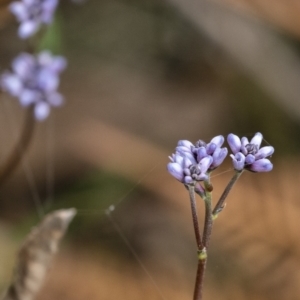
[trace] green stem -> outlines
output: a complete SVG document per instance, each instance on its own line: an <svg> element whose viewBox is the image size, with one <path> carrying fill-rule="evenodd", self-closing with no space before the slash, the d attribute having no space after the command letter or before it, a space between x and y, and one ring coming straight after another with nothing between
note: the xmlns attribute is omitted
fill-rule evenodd
<svg viewBox="0 0 300 300"><path fill-rule="evenodd" d="M207 193L207 196L205 200L204 199L205 205L205 217L203 235L203 244L206 249L208 248L209 243L211 235L213 225L212 208L212 204L211 193Z"/></svg>
<svg viewBox="0 0 300 300"><path fill-rule="evenodd" d="M31 139L33 135L35 121L33 117L33 106L29 106L27 113L21 134L19 139L13 149L10 153L8 158L6 159L4 163L0 168L0 185L4 183L19 164L30 143Z"/></svg>
<svg viewBox="0 0 300 300"><path fill-rule="evenodd" d="M236 171L236 172L226 187L224 191L212 212L213 219L215 219L218 215L223 209L225 200L232 188L243 172L243 170L239 171Z"/></svg>

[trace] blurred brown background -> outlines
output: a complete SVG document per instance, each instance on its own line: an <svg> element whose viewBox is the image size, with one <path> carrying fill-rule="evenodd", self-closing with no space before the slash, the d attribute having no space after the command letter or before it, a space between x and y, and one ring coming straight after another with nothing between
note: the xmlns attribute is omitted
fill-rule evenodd
<svg viewBox="0 0 300 300"><path fill-rule="evenodd" d="M300 250L298 186L299 182L300 58L300 5L298 1L263 1L231 0L225 1L159 0L89 0L77 5L69 1L61 1L55 21L40 46L65 55L69 65L62 79L61 90L67 99L64 107L54 109L48 122L38 124L33 143L22 165L0 190L0 286L3 291L10 278L15 253L26 233L38 221L37 208L49 211L59 207L77 207L79 212L39 299L191 299L196 269L195 247L187 193L182 186L167 174L165 167L178 139L209 140L215 135L233 133L250 136L259 130L276 150L273 157L274 171L266 174L245 174L230 195L225 210L215 224L205 286L205 299L299 299ZM24 115L16 100L1 94L0 111L1 161L5 160L18 134ZM16 37L17 25L6 9L7 1L1 1L0 20L0 71L8 68L14 56L25 49L25 44ZM214 173L215 199L219 196L231 175L229 163ZM117 228L121 230L154 280L154 285L123 240ZM104 214L109 205L116 205L111 220Z"/></svg>

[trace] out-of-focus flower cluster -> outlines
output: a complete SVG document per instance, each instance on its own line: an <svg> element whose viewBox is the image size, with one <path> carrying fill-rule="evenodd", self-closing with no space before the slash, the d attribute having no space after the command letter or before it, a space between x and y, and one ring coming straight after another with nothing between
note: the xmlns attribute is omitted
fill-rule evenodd
<svg viewBox="0 0 300 300"><path fill-rule="evenodd" d="M176 150L175 154L170 157L171 162L167 166L169 173L181 182L187 184L189 184L195 181L204 181L208 179L208 173L219 166L223 161L227 155L228 151L226 147L221 148L224 142L224 137L220 135L214 138L207 145L204 141L200 140L193 145L190 141L184 140L179 141Z"/></svg>
<svg viewBox="0 0 300 300"><path fill-rule="evenodd" d="M26 39L35 34L40 28L42 24L48 25L52 23L53 17L58 4L58 0L23 0L17 1L11 3L9 7L11 12L12 12L20 23L18 33L20 38Z"/></svg>
<svg viewBox="0 0 300 300"><path fill-rule="evenodd" d="M53 56L49 51L44 51L36 56L26 53L22 53L13 60L12 67L12 72L8 71L3 73L0 80L1 88L13 96L18 98L21 105L25 107L32 105L34 106L34 115L37 120L44 120L49 115L51 106L60 106L63 102L63 98L61 94L56 91L59 85L59 76L66 66L66 60L61 56Z"/></svg>
<svg viewBox="0 0 300 300"><path fill-rule="evenodd" d="M171 162L167 166L169 173L178 180L185 184L190 184L199 181L206 181L210 172L222 164L227 155L228 151L226 147L221 148L224 142L224 137L220 135L215 137L207 144L201 140L193 144L189 141L185 140L180 140L177 145L175 152L170 158ZM254 172L267 172L272 170L273 166L269 159L266 158L274 153L274 148L271 146L267 146L260 148L263 137L261 133L256 133L250 142L246 137L240 138L233 134L229 134L227 138L228 143L233 153L230 155L232 159L234 168L236 171L240 172L245 169Z"/></svg>

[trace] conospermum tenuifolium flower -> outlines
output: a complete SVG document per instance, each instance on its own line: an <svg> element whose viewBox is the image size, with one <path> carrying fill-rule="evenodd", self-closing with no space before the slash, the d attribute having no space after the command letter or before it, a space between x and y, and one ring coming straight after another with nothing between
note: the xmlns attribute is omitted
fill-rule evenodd
<svg viewBox="0 0 300 300"><path fill-rule="evenodd" d="M43 51L37 55L32 55L28 53L22 53L13 60L12 67L12 71L7 71L3 73L0 79L1 88L12 96L18 98L21 105L25 107L30 106L34 106L34 115L36 119L40 121L46 119L49 115L51 106L60 106L63 102L63 98L61 94L57 92L59 84L59 76L66 66L66 59L61 56L54 56L48 51Z"/></svg>
<svg viewBox="0 0 300 300"><path fill-rule="evenodd" d="M245 169L254 172L267 172L273 170L273 165L267 157L271 156L274 152L274 148L270 146L261 147L263 137L261 133L256 133L250 141L245 137L241 139L237 136L231 133L227 138L229 146L232 151L231 156L235 172L218 201L212 210L212 194L213 186L210 180L210 173L222 164L227 155L228 151L226 147L222 147L225 138L222 135L214 137L207 145L204 141L200 140L194 144L186 140L179 140L174 154L169 157L171 161L167 166L169 173L179 181L185 185L189 192L192 213L192 217L197 247L198 259L198 266L193 300L201 300L202 296L203 282L207 259L207 249L209 245L213 224L219 213L223 210L225 201L230 191ZM201 234L199 225L195 194L197 194L204 200L205 210L204 226Z"/></svg>
<svg viewBox="0 0 300 300"><path fill-rule="evenodd" d="M187 140L180 140L177 145L175 152L170 158L171 162L167 166L169 173L177 179L183 183L189 184L195 181L204 181L208 179L208 173L218 167L224 160L227 155L228 151L226 147L221 148L224 142L224 137L220 135L214 138L207 144L204 141L200 140L193 144Z"/></svg>
<svg viewBox="0 0 300 300"><path fill-rule="evenodd" d="M54 14L58 4L58 0L23 0L19 1L15 1L11 3L9 7L10 11L13 13L20 24L19 27L18 32L19 38L26 39L32 36L40 29L41 25L48 25L52 23Z"/></svg>
<svg viewBox="0 0 300 300"><path fill-rule="evenodd" d="M255 172L267 172L273 170L273 165L267 157L271 156L274 152L274 148L271 146L260 147L263 139L263 135L258 132L253 137L249 143L248 137L243 137L240 139L237 135L231 134L228 135L227 140L233 154L230 155L232 159L234 168L235 170L240 171L244 169Z"/></svg>

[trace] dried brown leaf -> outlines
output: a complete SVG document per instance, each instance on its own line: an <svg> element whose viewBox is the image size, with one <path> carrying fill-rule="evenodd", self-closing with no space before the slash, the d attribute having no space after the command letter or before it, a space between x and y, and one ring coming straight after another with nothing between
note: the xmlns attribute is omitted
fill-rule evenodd
<svg viewBox="0 0 300 300"><path fill-rule="evenodd" d="M3 299L4 300L30 300L34 299L43 283L54 255L57 251L59 243L66 231L70 222L76 214L76 210L72 208L70 209L64 209L55 211L45 216L39 225L32 230L25 240L20 250L18 255L16 267L11 285Z"/></svg>

